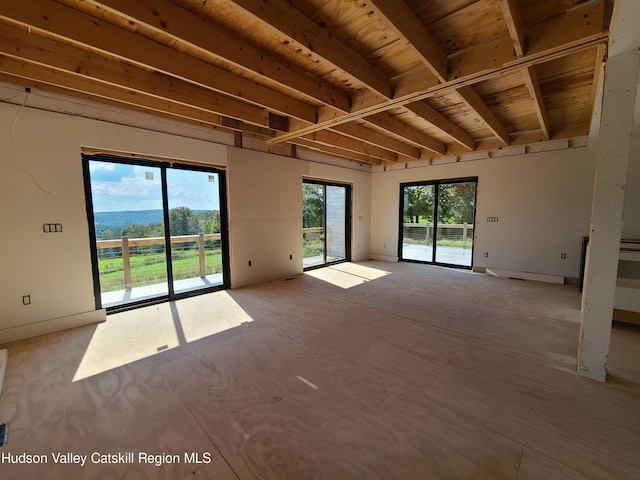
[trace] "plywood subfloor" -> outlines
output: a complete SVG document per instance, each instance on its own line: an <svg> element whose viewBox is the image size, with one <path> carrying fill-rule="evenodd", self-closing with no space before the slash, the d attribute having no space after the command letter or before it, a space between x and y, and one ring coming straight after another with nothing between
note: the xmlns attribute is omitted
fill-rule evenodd
<svg viewBox="0 0 640 480"><path fill-rule="evenodd" d="M229 479L547 479L558 480L637 478L640 467L640 394L575 376L580 299L575 287L518 281L415 264L366 262L316 270L292 279L208 295L110 316L105 324L9 344L9 365L0 404L0 420L10 423L9 445L0 453L31 454L72 451L80 454L129 452L162 454L211 453L210 464L175 464L158 467L143 464L69 466L0 464L2 479L42 478Z"/></svg>

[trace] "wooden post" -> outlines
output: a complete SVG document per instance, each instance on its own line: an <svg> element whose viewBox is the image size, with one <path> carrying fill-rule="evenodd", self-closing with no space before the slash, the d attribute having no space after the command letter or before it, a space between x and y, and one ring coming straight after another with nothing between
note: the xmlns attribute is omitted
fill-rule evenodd
<svg viewBox="0 0 640 480"><path fill-rule="evenodd" d="M463 225L463 237L462 235L463 250L466 246L467 238L467 229L468 225L465 223Z"/></svg>
<svg viewBox="0 0 640 480"><path fill-rule="evenodd" d="M427 222L426 227L426 246L430 245L429 244L430 230L430 226Z"/></svg>
<svg viewBox="0 0 640 480"><path fill-rule="evenodd" d="M609 349L625 198L625 190L631 150L634 108L638 82L638 68L640 64L640 54L636 48L608 58L601 115L591 217L590 236L585 265L585 275L582 301L580 342L578 352L578 374L604 382L606 378L606 366ZM638 8L634 1L622 1L618 6L627 8L626 14L618 16L618 26L624 27L634 35L638 24L630 19L640 17L632 12Z"/></svg>
<svg viewBox="0 0 640 480"><path fill-rule="evenodd" d="M204 234L200 232L199 237L199 244L198 242L199 250L199 260L200 274L200 278L205 278L206 274L205 265L205 247Z"/></svg>
<svg viewBox="0 0 640 480"><path fill-rule="evenodd" d="M121 240L122 240L122 254L124 277L124 283L125 289L130 290L132 286L131 268L130 257L129 245L127 236L123 236Z"/></svg>

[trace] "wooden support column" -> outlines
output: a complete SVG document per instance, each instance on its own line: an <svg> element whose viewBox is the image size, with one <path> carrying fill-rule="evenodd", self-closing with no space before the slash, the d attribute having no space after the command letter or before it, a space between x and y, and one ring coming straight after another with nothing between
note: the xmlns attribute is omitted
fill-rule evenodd
<svg viewBox="0 0 640 480"><path fill-rule="evenodd" d="M609 58L605 75L604 93L602 106L590 230L590 239L585 270L585 281L583 293L580 341L578 360L578 374L601 381L606 380L606 364L608 356L621 235L622 219L630 151L634 108L637 92L638 71L640 64L640 55L637 48Z"/></svg>

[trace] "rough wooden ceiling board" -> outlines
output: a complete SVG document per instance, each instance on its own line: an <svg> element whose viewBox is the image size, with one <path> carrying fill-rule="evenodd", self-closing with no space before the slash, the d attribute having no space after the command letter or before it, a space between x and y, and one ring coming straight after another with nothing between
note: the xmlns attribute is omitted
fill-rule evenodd
<svg viewBox="0 0 640 480"><path fill-rule="evenodd" d="M403 32L403 23L389 13L390 0L381 0L379 14L364 0L146 0L131 5L123 0L31 0L29 7L39 13L22 22L16 2L0 4L0 24L18 24L22 33L30 29L33 40L41 36L79 51L72 60L81 68L101 62L136 74L132 76L94 78L70 71L53 73L60 58L37 70L31 62L32 80L17 80L27 86L37 81L51 89L77 88L71 95L93 97L99 102L127 104L136 111L154 111L163 116L183 116L187 121L215 124L210 101L197 104L198 95L189 95L204 88L217 95L229 95L246 107L254 121L263 122L268 110L289 113L290 132L267 142L278 143L317 131L321 142L305 139L307 147L344 157L346 147L383 156L388 163L389 155L358 144L358 140L385 148L384 138L394 139L385 146L395 150L403 163L416 156L416 142L447 153L473 146L482 149L497 145L493 132L499 131L496 121L504 126L515 143L540 137L539 106L548 109L552 138L587 131L593 111L595 70L600 71L596 56L608 38L604 26L605 0L520 0L510 5L519 9L531 47L523 59L514 59L512 42L500 0L403 0L419 22ZM444 80L436 78L424 65L425 50L407 44L406 39L413 38L419 43L420 23L449 57L451 71ZM295 88L275 70L262 69L262 56L271 60L269 66L284 65L315 89L321 84L344 99L342 108L335 108L329 96L322 99ZM87 19L76 31L87 33L85 38L65 37L52 22L42 23L42 15L66 22L59 14L65 4ZM241 41L226 52L196 41L212 31L225 32L226 38L237 38ZM290 17L246 13L275 6L283 11L295 7L297 23L285 22ZM454 91L469 86L479 95L483 105L476 104L473 111ZM533 102L522 71L534 67L540 89ZM389 96L379 94L380 87L366 82L369 70L390 87ZM253 54L253 64L244 64L233 54L244 47ZM4 78L18 78L19 53L11 52L14 62ZM112 33L117 43L82 41L97 38L100 31ZM194 64L220 75L215 86ZM168 16L163 13L179 7L194 17ZM366 161L366 153L351 151L348 158L360 163ZM446 129L469 135L457 145ZM421 101L427 107L410 112L405 105ZM141 103L123 93L127 89L140 92ZM162 62L158 47L172 56L173 63ZM321 37L324 51L304 39ZM341 124L350 141L335 135ZM79 15L67 20L64 28L72 28ZM370 116L379 120L377 126L362 119ZM157 17L150 18L151 9L159 5ZM360 71L349 68L352 56ZM433 156L425 148L421 148L421 157ZM342 150L329 144L334 140L343 145ZM121 49L130 39L135 48ZM331 45L342 52L326 51ZM171 22L181 22L172 31ZM79 82L88 81L85 89ZM185 86L184 81L199 87Z"/></svg>
<svg viewBox="0 0 640 480"><path fill-rule="evenodd" d="M531 25L561 14L571 9L589 2L590 0L519 0L519 4L523 22L525 26Z"/></svg>
<svg viewBox="0 0 640 480"><path fill-rule="evenodd" d="M439 43L442 49L447 55L504 35L508 35L508 30L500 6L499 0L475 2L432 24L427 25L427 29Z"/></svg>

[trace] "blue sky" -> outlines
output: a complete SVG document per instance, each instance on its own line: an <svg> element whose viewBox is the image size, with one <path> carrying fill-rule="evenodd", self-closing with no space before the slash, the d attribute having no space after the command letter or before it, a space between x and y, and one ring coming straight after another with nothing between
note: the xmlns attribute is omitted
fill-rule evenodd
<svg viewBox="0 0 640 480"><path fill-rule="evenodd" d="M159 168L97 161L89 161L94 212L117 211L153 210L162 209L161 186L161 173ZM167 185L169 200L169 208L185 206L193 210L214 210L219 209L218 191L219 182L217 174L187 170L173 169L167 169ZM212 174L215 178L214 182L208 181ZM152 179L146 178L151 174Z"/></svg>

